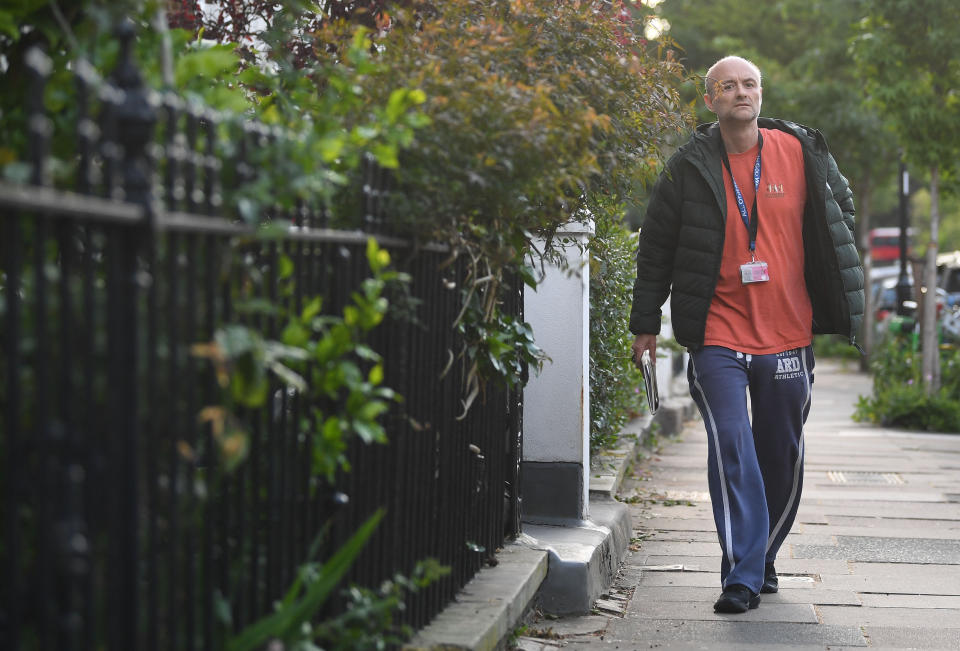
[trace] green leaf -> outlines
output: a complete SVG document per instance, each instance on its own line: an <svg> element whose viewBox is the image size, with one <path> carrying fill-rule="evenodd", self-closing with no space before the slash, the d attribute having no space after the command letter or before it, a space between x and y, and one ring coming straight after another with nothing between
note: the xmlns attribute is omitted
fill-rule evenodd
<svg viewBox="0 0 960 651"><path fill-rule="evenodd" d="M308 322L318 314L319 314L322 308L323 297L319 295L311 299L303 309L301 314L301 318L304 322Z"/></svg>
<svg viewBox="0 0 960 651"><path fill-rule="evenodd" d="M281 608L278 612L264 617L251 625L229 640L227 647L228 651L254 651L260 648L271 638L287 639L302 623L310 621L323 605L331 593L349 569L382 519L385 510L379 508L319 570L317 580L306 587L301 598L295 602ZM300 582L295 587L300 588Z"/></svg>
<svg viewBox="0 0 960 651"><path fill-rule="evenodd" d="M261 298L253 298L248 300L238 301L234 304L234 308L238 313L248 315L261 315L271 317L277 316L281 314L280 310L274 303L269 300Z"/></svg>
<svg viewBox="0 0 960 651"><path fill-rule="evenodd" d="M387 404L380 401L371 401L363 405L358 412L357 417L367 421L373 421L388 410L390 408Z"/></svg>
<svg viewBox="0 0 960 651"><path fill-rule="evenodd" d="M318 142L317 146L322 160L327 163L333 162L342 155L346 146L346 138L343 133L336 132L325 134Z"/></svg>
<svg viewBox="0 0 960 651"><path fill-rule="evenodd" d="M280 255L278 262L278 275L280 279L290 278L294 271L294 264L291 258L286 255Z"/></svg>
<svg viewBox="0 0 960 651"><path fill-rule="evenodd" d="M216 331L214 338L216 342L220 347L225 357L229 359L234 359L246 354L262 350L262 339L257 331L242 325L233 324Z"/></svg>
<svg viewBox="0 0 960 651"><path fill-rule="evenodd" d="M537 282L533 268L526 265L520 265L517 270L524 284L535 290L537 289Z"/></svg>
<svg viewBox="0 0 960 651"><path fill-rule="evenodd" d="M398 151L395 145L388 143L374 143L370 149L371 153L376 157L377 161L382 167L390 169L397 169L399 166Z"/></svg>
<svg viewBox="0 0 960 651"><path fill-rule="evenodd" d="M235 47L230 44L212 46L186 53L176 60L174 73L176 87L181 88L187 86L192 82L199 79L218 79L233 73L239 68L240 58L235 52Z"/></svg>
<svg viewBox="0 0 960 651"><path fill-rule="evenodd" d="M272 371L289 387L293 388L302 393L307 390L307 385L302 376L286 366L278 362L272 362L269 366Z"/></svg>
<svg viewBox="0 0 960 651"><path fill-rule="evenodd" d="M361 314L359 310L356 306L348 305L343 308L344 322L347 326L354 327L361 323Z"/></svg>
<svg viewBox="0 0 960 651"><path fill-rule="evenodd" d="M368 375L368 380L371 385L376 386L380 385L383 381L384 377L384 372L382 364L376 364L370 371Z"/></svg>
<svg viewBox="0 0 960 651"><path fill-rule="evenodd" d="M296 321L291 321L285 328L280 336L283 343L289 346L300 347L305 347L308 343L310 339L310 331L303 327L301 323Z"/></svg>
<svg viewBox="0 0 960 651"><path fill-rule="evenodd" d="M231 376L230 387L233 398L237 403L250 408L262 407L266 402L269 391L269 382L262 366L257 363L246 365L238 365L235 371Z"/></svg>
<svg viewBox="0 0 960 651"><path fill-rule="evenodd" d="M358 344L354 351L358 357L369 361L378 362L381 360L381 356L370 347L363 344Z"/></svg>
<svg viewBox="0 0 960 651"><path fill-rule="evenodd" d="M322 437L327 441L340 441L343 437L343 432L341 420L337 417L329 417L324 422L322 430Z"/></svg>
<svg viewBox="0 0 960 651"><path fill-rule="evenodd" d="M386 442L386 437L384 429L379 425L375 423L369 423L355 420L352 424L353 428L363 441L368 444L375 442Z"/></svg>
<svg viewBox="0 0 960 651"><path fill-rule="evenodd" d="M0 11L0 31L8 36L15 41L19 39L19 31L17 22L9 12L5 11Z"/></svg>
<svg viewBox="0 0 960 651"><path fill-rule="evenodd" d="M385 110L385 115L390 122L397 122L413 103L415 98L420 98L419 104L425 101L425 94L421 91L412 91L403 88L394 90L390 95Z"/></svg>
<svg viewBox="0 0 960 651"><path fill-rule="evenodd" d="M306 361L309 357L309 353L304 347L286 344L274 341L268 341L264 343L265 356L272 360L279 359L283 359L299 361Z"/></svg>

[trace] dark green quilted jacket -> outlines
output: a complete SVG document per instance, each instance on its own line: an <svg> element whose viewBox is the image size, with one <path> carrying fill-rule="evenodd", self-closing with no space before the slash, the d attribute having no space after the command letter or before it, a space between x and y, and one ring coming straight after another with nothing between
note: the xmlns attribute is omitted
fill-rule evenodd
<svg viewBox="0 0 960 651"><path fill-rule="evenodd" d="M671 321L677 342L695 350L703 345L706 319L719 275L725 235L726 202L720 153L721 136L717 123L700 126L689 142L671 157L654 188L640 234L630 324L631 333L659 334L661 325L661 307L671 295ZM807 192L802 233L805 259L805 279L813 310L813 334L843 334L853 345L864 315L864 277L854 238L854 203L847 180L842 176L820 132L791 122L759 117L759 127L785 131L797 137L802 145Z"/></svg>

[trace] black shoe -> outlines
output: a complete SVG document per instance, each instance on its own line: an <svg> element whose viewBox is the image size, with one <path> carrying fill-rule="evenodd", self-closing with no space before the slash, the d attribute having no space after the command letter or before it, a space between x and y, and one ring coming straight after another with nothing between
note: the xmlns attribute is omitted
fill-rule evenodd
<svg viewBox="0 0 960 651"><path fill-rule="evenodd" d="M778 593L778 576L773 563L769 563L765 565L764 580L760 590L761 593Z"/></svg>
<svg viewBox="0 0 960 651"><path fill-rule="evenodd" d="M751 590L744 586L739 584L736 584L726 587L714 605L714 611L718 613L742 613L748 610L757 608L760 602L760 598L759 594L754 594Z"/></svg>

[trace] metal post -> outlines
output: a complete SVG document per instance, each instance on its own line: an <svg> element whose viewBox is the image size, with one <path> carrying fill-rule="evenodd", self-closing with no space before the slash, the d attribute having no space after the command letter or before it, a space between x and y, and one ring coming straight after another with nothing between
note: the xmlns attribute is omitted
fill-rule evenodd
<svg viewBox="0 0 960 651"><path fill-rule="evenodd" d="M912 284L907 274L907 265L908 229L909 220L908 211L909 175L906 165L901 154L899 169L899 203L900 237L899 241L900 253L900 267L897 285L897 314L903 316L910 314L903 303L912 300Z"/></svg>
<svg viewBox="0 0 960 651"><path fill-rule="evenodd" d="M110 569L115 575L112 615L117 622L111 641L112 648L136 648L141 646L138 631L139 616L140 546L139 518L140 496L138 404L136 387L138 362L137 357L137 250L143 242L138 232L116 230L108 234L109 259L108 278L108 333L110 397L108 407L112 444L117 446L112 456L121 489L115 499L114 566ZM121 93L112 114L116 122L116 141L122 152L124 201L142 205L148 216L146 229L152 229L151 219L152 193L150 163L146 148L153 137L156 115L134 59L133 46L135 31L132 21L126 20L117 28L117 36L121 42L121 55L111 78Z"/></svg>

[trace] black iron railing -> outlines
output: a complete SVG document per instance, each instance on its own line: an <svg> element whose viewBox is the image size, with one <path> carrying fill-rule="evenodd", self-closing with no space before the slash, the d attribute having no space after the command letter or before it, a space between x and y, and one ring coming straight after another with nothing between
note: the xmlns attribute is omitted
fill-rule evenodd
<svg viewBox="0 0 960 651"><path fill-rule="evenodd" d="M448 364L461 345L452 324L459 311L460 292L447 288L465 275L441 247L414 249L384 233L387 174L370 161L364 164L364 200L357 231L329 231L326 212L302 202L291 212L268 211L264 219L292 224L282 237L258 240L250 227L220 217L223 194L252 176L249 159L280 135L254 123L237 124L232 158L221 153L216 117L144 89L129 51L133 33L127 30L117 73L106 83L78 64L76 181L73 192L46 187L46 154L53 134L42 107L44 56L32 54L35 79L30 102L32 184L0 184L0 276L2 516L0 635L9 649L217 649L228 636L266 613L285 591L321 530L328 528L321 555L335 549L375 510L385 506L387 514L348 577L370 587L430 556L451 568L451 574L408 600L402 619L416 628L427 623L510 535L519 532L520 391L488 387L484 397L460 420L463 376L459 363ZM384 356L385 382L405 398L385 417L388 445L350 444L351 472L341 472L334 486L311 476L312 440L302 429L306 397L274 382L266 407L240 414L249 433L249 456L234 471L225 468L216 453L211 428L197 418L202 408L218 401L212 369L190 351L226 323L241 321L276 339L282 325L274 315L243 312L240 300L261 299L296 310L316 294L324 297L324 312L337 315L369 270L363 253L371 232L410 276L415 319L392 316L372 333L370 344ZM522 310L521 288L504 296L505 308L515 314Z"/></svg>

